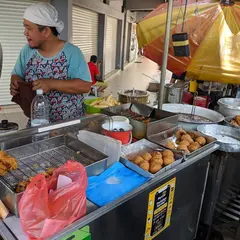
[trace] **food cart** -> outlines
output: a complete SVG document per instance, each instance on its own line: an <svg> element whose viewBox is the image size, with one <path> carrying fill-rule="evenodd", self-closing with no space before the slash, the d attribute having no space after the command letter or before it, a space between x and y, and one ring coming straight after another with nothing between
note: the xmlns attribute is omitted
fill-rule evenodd
<svg viewBox="0 0 240 240"><path fill-rule="evenodd" d="M193 155L183 159L180 163L166 169L161 174L157 174L142 185L103 207L99 207L87 200L87 214L48 239L91 239L95 240L146 239L180 239L178 240L194 239L197 231L209 167L209 161L212 153L218 149L218 145L213 143L206 149ZM80 130L85 130L97 133L101 133L101 127L103 122L110 118L103 114L99 114L81 118L80 120L66 122L45 127L41 134L47 136L47 141L64 136L70 137L77 140L77 135ZM6 134L0 137L1 150L9 150L18 148L24 146L30 146L34 137L39 135L39 128L34 128ZM14 214L9 216L0 223L0 233L4 239L27 239L21 230L19 219ZM162 128L177 127L177 115L162 119L158 122L161 126L159 134L167 129ZM1 191L1 199L8 197L6 192ZM80 237L82 232L87 233L85 238ZM152 124L151 127L156 130L156 125ZM146 130L151 133L151 128ZM70 147L76 147L74 144ZM14 198L9 202L14 201Z"/></svg>

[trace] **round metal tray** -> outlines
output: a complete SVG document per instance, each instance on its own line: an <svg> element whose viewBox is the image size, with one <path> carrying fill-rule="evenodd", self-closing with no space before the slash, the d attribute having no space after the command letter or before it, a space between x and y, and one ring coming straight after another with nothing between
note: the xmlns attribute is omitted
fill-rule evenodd
<svg viewBox="0 0 240 240"><path fill-rule="evenodd" d="M201 133L215 138L217 139L218 143L220 146L219 150L227 152L240 152L240 130L228 126L224 126L216 124L209 124L211 125L206 125L198 126L197 130Z"/></svg>
<svg viewBox="0 0 240 240"><path fill-rule="evenodd" d="M179 125L184 128L190 130L196 130L199 125L212 124L220 123L220 122L224 121L224 116L221 114L215 111L205 108L197 106L196 105L195 111L195 115L196 115L207 118L208 119L212 121L213 122L191 122L179 121ZM181 114L191 114L192 110L192 105L184 104L163 104L163 108L162 109L166 111Z"/></svg>

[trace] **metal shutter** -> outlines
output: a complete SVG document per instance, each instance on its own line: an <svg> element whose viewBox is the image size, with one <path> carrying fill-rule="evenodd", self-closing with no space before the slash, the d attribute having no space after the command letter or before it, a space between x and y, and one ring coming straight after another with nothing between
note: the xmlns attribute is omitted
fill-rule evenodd
<svg viewBox="0 0 240 240"><path fill-rule="evenodd" d="M7 105L12 104L11 100L10 89L10 81L11 73L13 69L21 49L26 44L26 40L24 35L23 20L23 15L26 8L30 5L40 1L30 0L0 0L0 42L2 46L3 55L3 59L2 74L0 78L0 105Z"/></svg>
<svg viewBox="0 0 240 240"><path fill-rule="evenodd" d="M87 10L81 8L77 6L73 6L72 20L73 26L73 44L77 45L81 50L82 51L86 61L89 61L91 55L97 55L98 43L98 14L92 11Z"/></svg>
<svg viewBox="0 0 240 240"><path fill-rule="evenodd" d="M118 22L117 19L111 17L107 17L106 31L105 46L105 54L104 58L105 62L104 61L105 67L105 75L109 73L114 70L115 70L116 66L116 57L117 39L117 26Z"/></svg>

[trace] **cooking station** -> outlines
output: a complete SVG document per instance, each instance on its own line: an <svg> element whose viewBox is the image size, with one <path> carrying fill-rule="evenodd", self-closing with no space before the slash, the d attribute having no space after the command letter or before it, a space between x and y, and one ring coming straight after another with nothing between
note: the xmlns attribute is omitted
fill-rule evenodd
<svg viewBox="0 0 240 240"><path fill-rule="evenodd" d="M170 166L159 173L152 177L144 184L132 191L103 207L99 207L87 200L87 215L66 227L64 229L48 239L68 239L80 229L87 226L93 240L112 239L116 240L129 239L151 239L150 234L157 234L153 239L176 239L183 240L195 238L200 217L200 212L203 200L211 155L218 149L218 145L213 142L208 148L196 155L187 157L183 156L179 158L178 164ZM18 149L24 149L23 152L29 156L34 156L29 147L37 148L36 156L41 156L49 163L56 164L52 158L47 161L48 152L52 149L61 151L63 147L68 149L69 154L73 155L72 151L82 151L83 147L87 151L74 159L87 163L86 164L88 175L99 174L106 167L105 155L97 152L97 150L95 156L92 151L82 145L77 144L77 135L80 130L85 130L96 133L101 133L101 127L104 122L109 121L109 116L103 114L88 116L80 119L80 121L67 122L46 127L43 133L48 137L34 147L32 141L33 137L39 134L37 128L29 129L3 135L0 137L1 149L14 154L18 154ZM5 180L0 179L2 190L4 185L4 188L9 191L1 191L1 198L6 200L4 202L12 211L13 215L8 216L0 225L0 232L4 239L27 239L21 230L19 219L17 216L17 205L19 194L13 194L12 189L6 184ZM152 227L154 232L150 233L148 228L149 220L148 213L151 206L151 198L152 194L161 193L167 186L171 187L171 192L167 206L171 213L166 216L169 221L157 220L159 216L155 215L151 221ZM148 125L147 130L145 134L157 128L161 132L173 127L177 127L177 115L160 111L159 114L163 116L158 123ZM24 163L26 155L20 157L20 162ZM83 157L95 162L95 164L86 161ZM100 165L96 163L97 158L100 161ZM179 227L179 221L181 221L181 227ZM63 161L65 156L62 153Z"/></svg>

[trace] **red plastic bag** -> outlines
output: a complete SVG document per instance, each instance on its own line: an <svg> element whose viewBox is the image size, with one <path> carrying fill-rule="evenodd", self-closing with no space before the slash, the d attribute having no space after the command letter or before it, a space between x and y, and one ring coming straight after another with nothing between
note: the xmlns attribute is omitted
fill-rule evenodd
<svg viewBox="0 0 240 240"><path fill-rule="evenodd" d="M32 239L40 239L48 237L52 235L86 214L86 198L87 176L84 166L75 161L68 161L67 163L55 170L52 176L47 179L41 174L36 175L32 180L25 191L18 206L22 228L25 233ZM72 182L66 186L56 190L58 175L62 174L72 179ZM48 193L51 188L53 192Z"/></svg>

